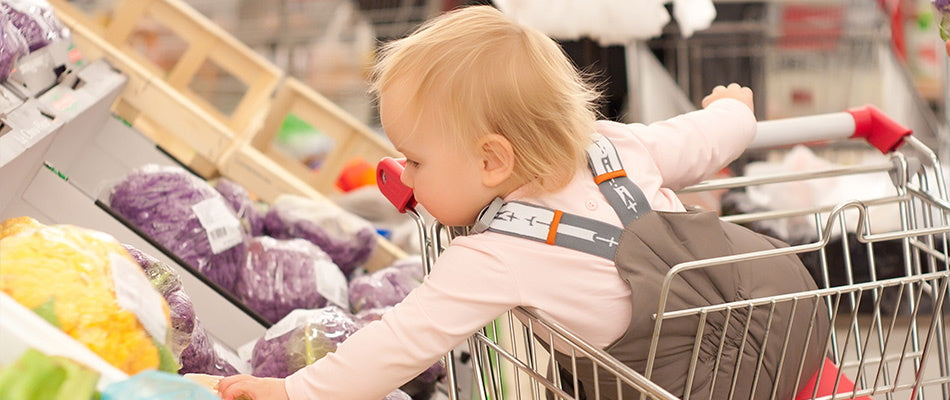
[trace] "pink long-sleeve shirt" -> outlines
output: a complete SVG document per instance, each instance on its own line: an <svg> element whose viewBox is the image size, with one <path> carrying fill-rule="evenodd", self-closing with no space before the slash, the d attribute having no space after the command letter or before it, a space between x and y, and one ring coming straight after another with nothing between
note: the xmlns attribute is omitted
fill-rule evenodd
<svg viewBox="0 0 950 400"><path fill-rule="evenodd" d="M630 288L619 276L612 261L580 252L492 232L456 238L437 260L431 274L403 301L384 316L347 339L336 351L287 378L286 389L291 400L309 399L328 400L355 399L378 400L425 369L480 328L515 306L534 308L565 326L595 346L605 347L617 339L626 329L631 311ZM617 146L626 173L642 190L654 210L673 211L685 210L673 191L708 178L739 156L754 136L756 125L755 117L747 106L735 99L720 99L706 108L649 125L599 121L595 129ZM621 227L621 222L595 184L591 172L585 168L562 190L537 196L527 196L522 189L511 193L505 201L518 200L589 217Z"/></svg>

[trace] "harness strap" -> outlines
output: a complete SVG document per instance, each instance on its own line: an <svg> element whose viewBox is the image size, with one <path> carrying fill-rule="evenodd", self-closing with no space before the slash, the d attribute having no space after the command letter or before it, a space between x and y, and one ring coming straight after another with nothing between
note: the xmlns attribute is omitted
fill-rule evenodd
<svg viewBox="0 0 950 400"><path fill-rule="evenodd" d="M594 143L587 148L588 163L600 190L625 226L651 210L649 203L642 191L632 180L628 178L620 160L619 154L611 142L600 134L593 135Z"/></svg>
<svg viewBox="0 0 950 400"><path fill-rule="evenodd" d="M506 202L496 197L479 215L475 224L472 228L472 233L480 233L487 230L567 248L614 260L623 229L600 221L522 202ZM625 226L651 210L643 192L627 176L623 169L616 149L607 139L600 135L595 135L593 144L587 149L588 163L602 192Z"/></svg>
<svg viewBox="0 0 950 400"><path fill-rule="evenodd" d="M503 203L496 214L487 213L491 206L487 207L479 217L479 226L487 226L487 230L567 248L614 260L622 229L600 221L564 212L517 201L504 203L500 198L496 198L492 204ZM474 233L481 233L473 228Z"/></svg>

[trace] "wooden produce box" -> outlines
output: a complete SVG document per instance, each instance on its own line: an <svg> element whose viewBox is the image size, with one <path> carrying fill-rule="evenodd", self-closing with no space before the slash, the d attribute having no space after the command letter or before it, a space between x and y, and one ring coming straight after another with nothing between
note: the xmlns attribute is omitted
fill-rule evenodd
<svg viewBox="0 0 950 400"><path fill-rule="evenodd" d="M309 184L320 192L328 195L337 192L335 182L347 162L358 157L373 165L384 157L394 157L398 154L391 144L367 126L301 81L289 77L282 82L278 89L267 114L263 127L250 138L250 145L266 155L298 178ZM334 143L333 148L315 171L273 145L283 123L291 115L298 118L324 135L328 136Z"/></svg>
<svg viewBox="0 0 950 400"><path fill-rule="evenodd" d="M116 68L129 75L129 83L112 110L154 140L167 151L200 174L209 177L215 174L215 163L232 144L235 138L259 130L273 92L282 76L282 71L180 0L119 0L109 14L95 17L87 14L66 0L52 0L56 14L72 32L74 42L87 59L105 58ZM198 89L219 78L233 83L235 93L223 101L208 98L208 91ZM168 51L161 51L163 59L157 60L147 44L160 39Z"/></svg>

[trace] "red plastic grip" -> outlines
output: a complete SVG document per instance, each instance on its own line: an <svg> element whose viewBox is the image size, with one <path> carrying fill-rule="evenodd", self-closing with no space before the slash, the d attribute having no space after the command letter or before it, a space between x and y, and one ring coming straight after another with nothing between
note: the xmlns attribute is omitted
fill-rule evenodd
<svg viewBox="0 0 950 400"><path fill-rule="evenodd" d="M412 189L401 183L401 176L405 167L405 159L396 160L392 158L386 157L378 162L376 174L377 185L381 192L396 208L400 213L405 213L407 209L412 209L417 205Z"/></svg>
<svg viewBox="0 0 950 400"><path fill-rule="evenodd" d="M855 122L855 131L851 138L862 138L885 154L894 151L902 145L905 137L912 134L912 130L901 125L886 115L881 111L875 107L870 105L847 110L852 116Z"/></svg>

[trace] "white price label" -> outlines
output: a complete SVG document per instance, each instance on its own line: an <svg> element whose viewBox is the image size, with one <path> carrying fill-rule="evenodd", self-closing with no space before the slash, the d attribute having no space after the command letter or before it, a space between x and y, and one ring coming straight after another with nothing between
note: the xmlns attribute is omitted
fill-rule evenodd
<svg viewBox="0 0 950 400"><path fill-rule="evenodd" d="M131 261L115 253L110 253L109 258L117 301L122 308L133 313L151 337L160 343L165 344L168 326L162 304L165 300L148 280L140 267Z"/></svg>
<svg viewBox="0 0 950 400"><path fill-rule="evenodd" d="M318 293L332 303L346 310L350 310L348 299L348 284L346 278L340 269L334 263L319 261L315 267L316 288Z"/></svg>
<svg viewBox="0 0 950 400"><path fill-rule="evenodd" d="M230 210L222 197L211 197L192 206L192 210L202 226L205 230L213 253L218 254L231 248L243 241L243 233L240 222Z"/></svg>

